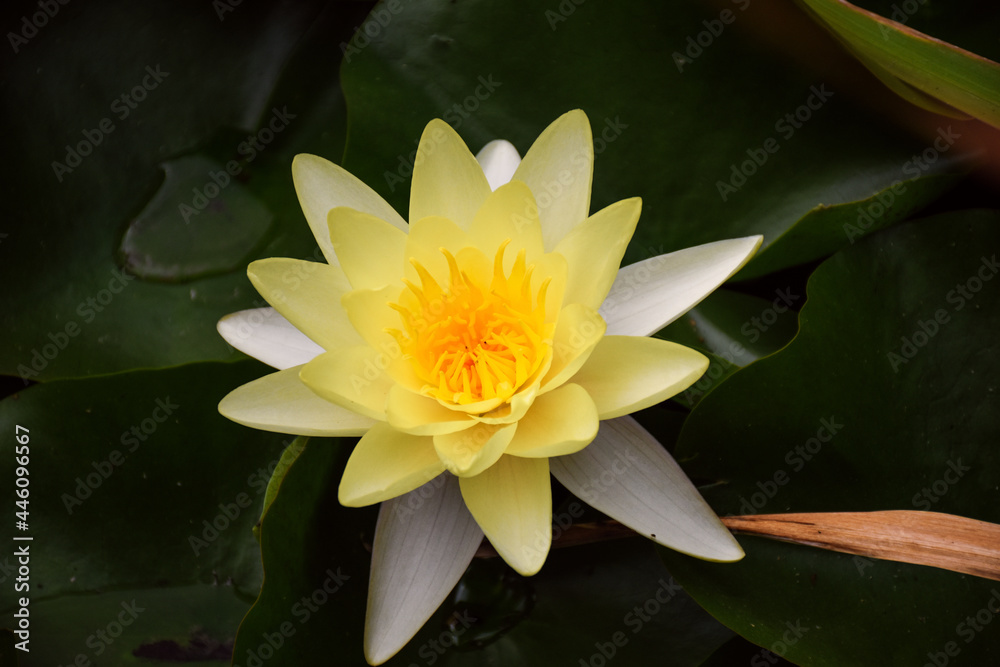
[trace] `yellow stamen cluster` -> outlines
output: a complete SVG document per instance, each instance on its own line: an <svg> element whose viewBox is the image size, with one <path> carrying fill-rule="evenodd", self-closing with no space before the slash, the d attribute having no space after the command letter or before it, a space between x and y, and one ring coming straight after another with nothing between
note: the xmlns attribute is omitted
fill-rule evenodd
<svg viewBox="0 0 1000 667"><path fill-rule="evenodd" d="M519 251L509 276L504 274L503 259L510 238L501 244L495 256L492 279L488 289L461 269L454 255L442 248L449 267L449 285L444 289L418 261L410 259L422 284L404 281L407 285L398 302L389 305L401 315L404 330L391 330L406 357L410 359L417 374L425 383L423 393L447 404L468 405L493 399L506 401L537 372L549 349L552 325L545 322L545 297L549 280L543 281L536 294L532 294L531 281L534 265L526 266L524 250Z"/></svg>

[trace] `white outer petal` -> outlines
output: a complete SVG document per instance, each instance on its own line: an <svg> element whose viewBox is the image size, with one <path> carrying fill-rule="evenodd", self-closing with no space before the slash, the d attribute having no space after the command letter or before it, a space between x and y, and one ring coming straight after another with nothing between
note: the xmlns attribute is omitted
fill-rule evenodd
<svg viewBox="0 0 1000 667"><path fill-rule="evenodd" d="M444 473L418 489L382 503L375 532L364 640L365 655L370 664L379 665L392 657L412 638L451 592L467 568L483 539L483 533L464 504L457 479L448 473Z"/></svg>
<svg viewBox="0 0 1000 667"><path fill-rule="evenodd" d="M483 170L490 187L494 191L501 186L509 182L521 161L521 157L514 146L506 140L499 139L490 142L483 147L476 156L476 158Z"/></svg>
<svg viewBox="0 0 1000 667"><path fill-rule="evenodd" d="M745 265L761 245L763 237L758 235L749 237L719 241L689 248L647 259L621 268L599 312L608 324L606 335L624 335L647 336L656 332L692 308Z"/></svg>
<svg viewBox="0 0 1000 667"><path fill-rule="evenodd" d="M286 319L271 307L265 307L235 312L225 316L217 324L217 329L220 334L232 347L277 369L282 370L307 363L319 354L324 353L324 349L296 328Z"/></svg>
<svg viewBox="0 0 1000 667"><path fill-rule="evenodd" d="M551 473L569 490L593 507L662 545L705 560L724 562L736 561L744 556L743 550L667 451L630 416L601 422L597 438L579 453L549 459Z"/></svg>

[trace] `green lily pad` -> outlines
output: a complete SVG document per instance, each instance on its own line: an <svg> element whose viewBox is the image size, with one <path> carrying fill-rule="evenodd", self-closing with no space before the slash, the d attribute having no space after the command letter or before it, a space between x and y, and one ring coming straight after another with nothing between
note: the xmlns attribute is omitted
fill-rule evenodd
<svg viewBox="0 0 1000 667"><path fill-rule="evenodd" d="M362 652L362 633L370 556L365 547L365 533L371 539L374 517L373 511L342 508L337 501L337 487L346 457L344 443L312 437L286 472L277 493L262 520L260 531L260 546L265 578L259 596L240 627L234 649L234 664L247 665L258 659L276 665L309 665L318 656L329 655L334 646L341 664L366 664Z"/></svg>
<svg viewBox="0 0 1000 667"><path fill-rule="evenodd" d="M797 331L797 310L804 302L804 292L787 284L772 291L768 299L723 289L717 290L682 317L655 334L659 338L676 342L701 351L709 358L711 364L699 380L672 399L690 409L709 391L737 370L761 357L775 352L792 340Z"/></svg>
<svg viewBox="0 0 1000 667"><path fill-rule="evenodd" d="M940 215L889 229L833 256L813 273L800 317L800 333L786 348L735 373L706 396L690 415L680 436L677 453L691 475L721 482L705 489L706 498L720 514L912 509L944 512L1000 523L1000 458L994 445L1000 429L999 361L995 332L1000 328L1000 266L992 250L1000 246L1000 213L981 211ZM1000 655L997 642L969 629L996 590L996 582L920 566L878 561L752 538L740 538L748 557L732 567L715 566L663 551L667 564L700 603L739 634L766 648L785 640L785 657L799 665L841 665L890 660L903 664L922 664L952 647L961 653L947 664L992 664ZM809 629L793 643L784 638L788 621Z"/></svg>
<svg viewBox="0 0 1000 667"><path fill-rule="evenodd" d="M30 480L25 535L31 536L31 603L123 589L194 586L224 587L248 606L259 586L261 574L258 548L250 530L257 519L267 482L289 437L250 430L227 421L217 413L217 401L230 390L260 375L263 367L255 361L235 364L202 364L155 372L143 371L90 379L58 381L37 385L0 401L0 427L5 433L27 435ZM5 493L3 521L12 527L15 523L14 484ZM13 480L15 459L9 455L0 462L0 472ZM3 613L9 613L16 601L4 596ZM13 556L0 557L5 572ZM192 625L205 621L192 614Z"/></svg>
<svg viewBox="0 0 1000 667"><path fill-rule="evenodd" d="M262 203L237 181L245 166L234 159L223 165L196 154L163 163L164 181L157 193L124 233L118 250L125 271L144 280L166 282L184 282L211 275L229 272L245 266L251 251L258 245L274 217Z"/></svg>
<svg viewBox="0 0 1000 667"><path fill-rule="evenodd" d="M190 663L212 667L229 665L235 630L248 605L227 587L198 585L165 588L129 589L92 595L63 597L32 604L31 613L34 619L29 654L22 653L21 666L87 664L120 667L139 667L144 665Z"/></svg>
<svg viewBox="0 0 1000 667"><path fill-rule="evenodd" d="M723 289L717 290L683 316L657 333L657 337L708 350L734 364L744 366L759 358L775 352L792 340L797 331L797 311L805 301L805 294L797 288L788 285L775 289L767 299Z"/></svg>
<svg viewBox="0 0 1000 667"><path fill-rule="evenodd" d="M498 137L512 141L522 154L547 123L575 106L587 111L594 131L596 159L592 210L629 196L642 196L644 211L625 262L718 239L764 233L766 245L740 275L741 279L768 272L824 257L851 242L842 226L857 223L859 212L891 196L891 216L884 212L860 233L898 219L931 201L954 182L940 175L954 172L950 143L931 163L915 168L908 162L927 147L865 115L822 80L804 77L794 66L748 45L740 31L722 22L720 11L691 2L678 6L650 3L626 12L598 3L564 3L542 11L530 2L499 3L420 0L380 23L377 15L367 21L372 33L355 37L356 54L342 65L343 86L353 115L345 166L372 186L398 209L404 211L415 143L427 121L440 116L455 127L473 150ZM524 58L496 58L521 44L531 44ZM724 9L731 24L738 19L739 8Z"/></svg>
<svg viewBox="0 0 1000 667"><path fill-rule="evenodd" d="M213 360L241 359L215 332L215 322L230 312L263 304L244 274L249 255L313 258L317 249L297 203L289 169L293 155L306 150L338 157L344 143L344 106L338 83L339 44L367 12L363 4L310 2L284 6L226 3L138 5L117 0L92 3L64 5L25 47L0 67L5 94L2 126L13 158L0 167L8 192L9 223L2 232L0 277L18 289L8 292L0 322L8 342L0 352L0 372L36 381ZM160 165L189 166L199 159L212 160L223 172L232 159L240 162L239 184L231 183L213 202L226 208L200 211L180 236L166 217L189 196L213 183L211 176L178 170L176 201L167 202ZM18 17L40 11L37 3L23 2ZM125 258L117 256L123 233L126 237Z"/></svg>
<svg viewBox="0 0 1000 667"><path fill-rule="evenodd" d="M710 658L703 663L701 667L730 667L734 665L749 665L759 667L788 667L793 664L773 653L769 649L763 648L749 642L741 637L737 636L718 649Z"/></svg>
<svg viewBox="0 0 1000 667"><path fill-rule="evenodd" d="M301 436L294 439L283 452L268 482L265 492L260 518L253 530L255 537L260 541L260 528L263 518L274 499L288 470L304 449L308 438Z"/></svg>

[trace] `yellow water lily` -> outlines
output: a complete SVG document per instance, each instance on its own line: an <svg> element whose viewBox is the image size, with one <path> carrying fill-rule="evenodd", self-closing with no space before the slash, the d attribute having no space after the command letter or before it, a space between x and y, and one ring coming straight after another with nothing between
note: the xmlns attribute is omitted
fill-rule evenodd
<svg viewBox="0 0 1000 667"><path fill-rule="evenodd" d="M428 124L420 140L413 172L408 224L370 188L338 166L313 155L298 155L291 167L301 206L327 263L275 258L251 263L248 272L254 286L273 308L234 313L219 322L219 332L235 347L280 370L234 390L218 406L222 415L251 427L292 434L361 437L346 466L338 491L342 505L361 506L383 502L375 534L364 650L371 665L387 661L415 634L456 584L485 535L503 559L524 576L540 570L550 548L552 519L550 475L596 508L665 546L708 560L737 561L744 552L663 448L628 414L666 399L693 384L708 366L707 358L691 349L648 336L688 310L743 266L761 244L761 237L726 240L655 257L618 269L641 212L638 197L621 201L589 215L594 148L588 118L579 109L561 116L541 134L522 160L510 142L494 140L475 157L454 130L438 119Z"/></svg>

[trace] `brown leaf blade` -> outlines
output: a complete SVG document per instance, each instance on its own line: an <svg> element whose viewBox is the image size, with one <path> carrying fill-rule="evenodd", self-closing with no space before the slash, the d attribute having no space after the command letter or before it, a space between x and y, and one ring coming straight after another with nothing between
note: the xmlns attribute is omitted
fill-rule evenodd
<svg viewBox="0 0 1000 667"><path fill-rule="evenodd" d="M929 566L1000 581L1000 525L942 513L903 510L888 511L840 513L811 513L737 516L723 517L723 523L734 532L759 536L846 553Z"/></svg>

